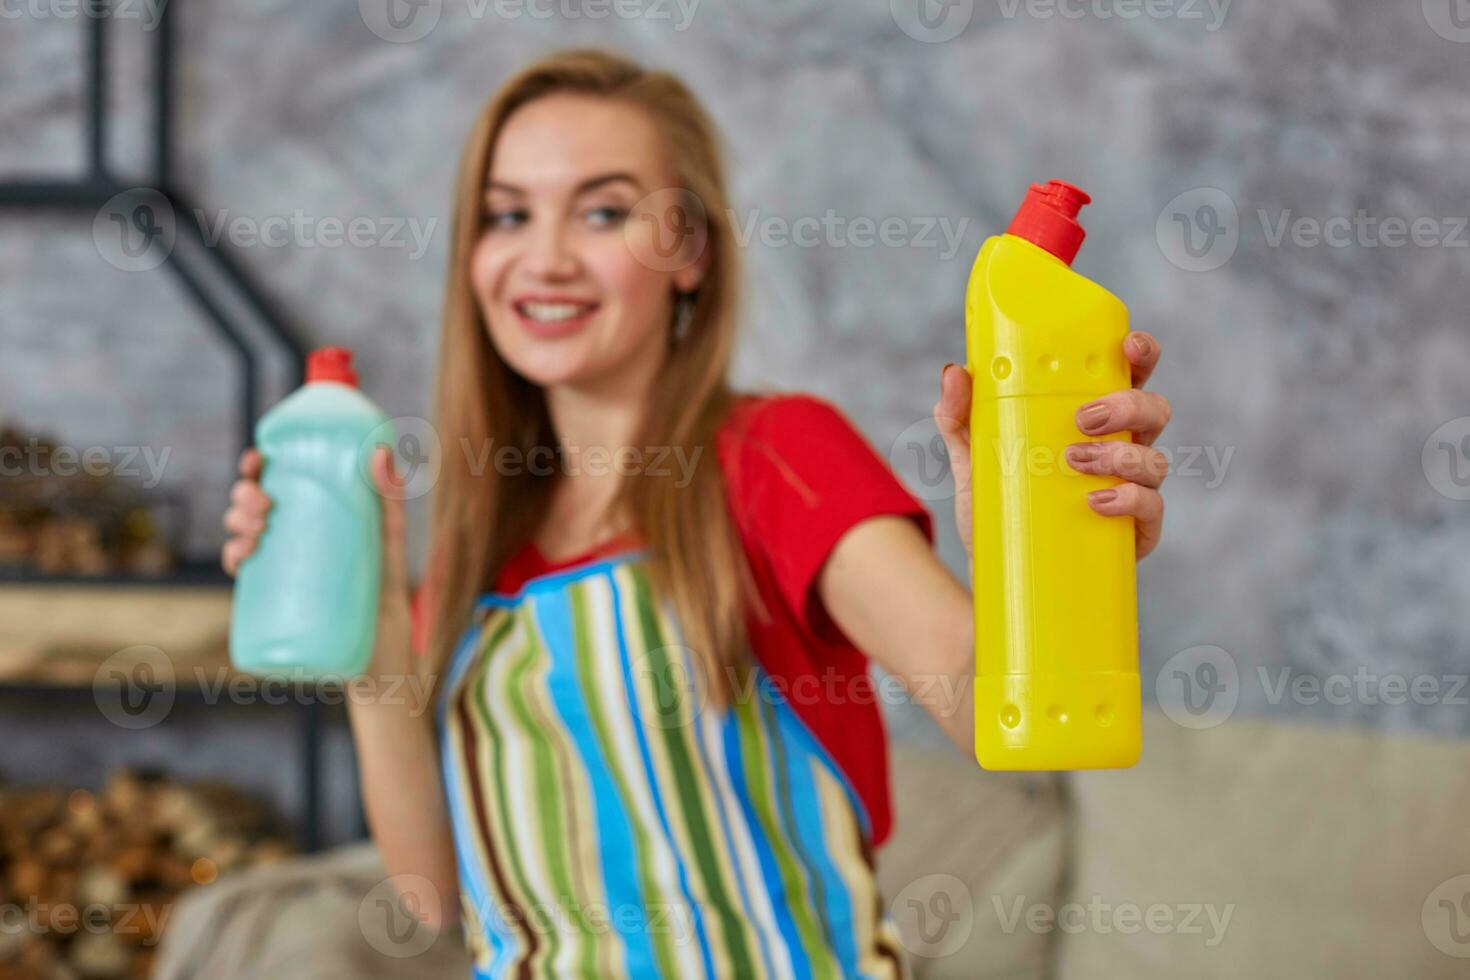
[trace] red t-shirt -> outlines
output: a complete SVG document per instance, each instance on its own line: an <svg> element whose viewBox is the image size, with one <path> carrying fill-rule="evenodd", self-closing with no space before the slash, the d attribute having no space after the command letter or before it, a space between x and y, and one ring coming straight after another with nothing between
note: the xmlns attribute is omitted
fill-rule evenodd
<svg viewBox="0 0 1470 980"><path fill-rule="evenodd" d="M717 452L731 508L768 620L751 611L746 620L751 652L786 694L790 704L846 776L865 809L873 846L883 843L891 829L886 733L866 657L845 637L826 612L816 588L817 577L833 547L848 529L869 518L884 515L911 516L932 545L933 527L931 514L903 485L843 413L828 402L809 395L787 394L741 398L717 435ZM496 591L513 594L526 580L627 548L636 539L623 535L583 554L551 562L531 543L506 562L497 579ZM425 635L420 621L414 635ZM422 603L414 601L416 620Z"/></svg>

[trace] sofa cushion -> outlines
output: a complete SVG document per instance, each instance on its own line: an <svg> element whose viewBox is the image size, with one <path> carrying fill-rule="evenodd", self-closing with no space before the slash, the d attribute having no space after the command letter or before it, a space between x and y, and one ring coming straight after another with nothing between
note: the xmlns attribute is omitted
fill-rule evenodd
<svg viewBox="0 0 1470 980"><path fill-rule="evenodd" d="M250 869L185 893L169 917L153 975L156 980L392 980L461 980L470 975L470 964L457 929L433 936L402 912L373 845L360 843L318 856Z"/></svg>
<svg viewBox="0 0 1470 980"><path fill-rule="evenodd" d="M1146 717L1143 757L1133 771L1082 773L1072 779L1078 832L1071 901L1078 904L1061 943L1061 978L1073 980L1333 977L1342 980L1412 977L1421 980L1470 977L1470 876L1470 837L1464 830L1470 807L1470 742L1377 734L1356 730L1235 718L1212 729L1190 731L1153 712Z"/></svg>
<svg viewBox="0 0 1470 980"><path fill-rule="evenodd" d="M877 854L879 886L888 901L916 980L1028 980L1046 975L1052 937L1004 927L992 896L1021 893L1053 902L1062 882L1065 818L1058 780L1046 775L985 772L974 761L948 745L929 747L898 741L891 748L895 833Z"/></svg>
<svg viewBox="0 0 1470 980"><path fill-rule="evenodd" d="M889 898L916 980L1031 980L1044 975L1050 939L1022 931L1002 929L990 894L1019 892L1054 899L1061 875L1063 828L1061 801L1054 778L983 772L970 760L948 747L926 748L899 743L892 754L896 829L877 857L880 889ZM155 970L155 980L187 980L204 976L226 980L333 980L461 979L469 974L469 961L457 934L441 936L420 953L424 939L404 930L400 914L390 921L392 893L374 847L361 843L328 854L245 871L186 894L171 914Z"/></svg>

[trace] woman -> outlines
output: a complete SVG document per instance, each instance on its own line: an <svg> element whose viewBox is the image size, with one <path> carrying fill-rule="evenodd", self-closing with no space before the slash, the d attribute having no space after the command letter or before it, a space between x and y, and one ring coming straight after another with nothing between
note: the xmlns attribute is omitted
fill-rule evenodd
<svg viewBox="0 0 1470 980"><path fill-rule="evenodd" d="M740 285L722 166L711 121L679 80L598 51L569 51L539 61L508 81L477 121L462 161L436 395L443 470L435 488L429 580L412 607L406 579L403 508L387 451L378 451L374 474L384 499L385 567L373 675L428 674L437 690L432 713L386 699L350 707L366 812L387 869L426 922L462 920L478 976L693 977L898 977L903 971L873 878L871 854L890 829L884 730L867 670L869 657L917 693L955 743L971 753L972 599L933 554L930 518L837 409L808 395L738 395L727 383ZM1078 412L1088 435L1133 430L1137 444L1102 441L1068 457L1079 470L1131 478L1090 502L1099 514L1135 518L1140 557L1154 547L1161 527L1160 455L1149 446L1168 420L1167 402L1137 390L1117 392ZM222 562L232 572L252 552L270 507L257 483L262 462L250 451L232 495ZM956 472L968 473L968 374L946 364L935 414ZM1141 384L1160 355L1156 341L1135 332L1123 347ZM967 549L970 501L963 488L955 503Z"/></svg>

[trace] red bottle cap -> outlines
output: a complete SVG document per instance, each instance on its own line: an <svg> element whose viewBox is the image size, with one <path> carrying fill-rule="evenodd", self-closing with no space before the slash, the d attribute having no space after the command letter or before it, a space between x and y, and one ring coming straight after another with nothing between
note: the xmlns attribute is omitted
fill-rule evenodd
<svg viewBox="0 0 1470 980"><path fill-rule="evenodd" d="M1033 184L1006 232L1024 239L1044 249L1070 266L1087 233L1075 219L1081 208L1093 200L1086 192L1070 184L1055 179L1044 185Z"/></svg>
<svg viewBox="0 0 1470 980"><path fill-rule="evenodd" d="M307 358L306 383L326 381L335 382L357 387L358 379L351 365L352 353L349 349L338 347L326 347L313 351Z"/></svg>

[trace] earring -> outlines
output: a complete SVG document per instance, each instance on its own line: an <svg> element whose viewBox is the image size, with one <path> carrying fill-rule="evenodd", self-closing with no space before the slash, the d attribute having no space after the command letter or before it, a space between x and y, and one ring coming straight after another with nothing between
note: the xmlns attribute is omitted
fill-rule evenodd
<svg viewBox="0 0 1470 980"><path fill-rule="evenodd" d="M682 342L687 336L692 326L695 303L695 294L691 292L677 293L675 309L675 317L671 335L671 342L676 345Z"/></svg>

